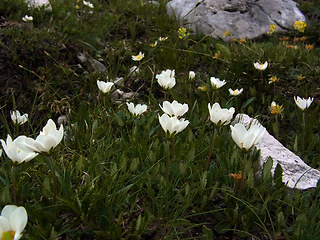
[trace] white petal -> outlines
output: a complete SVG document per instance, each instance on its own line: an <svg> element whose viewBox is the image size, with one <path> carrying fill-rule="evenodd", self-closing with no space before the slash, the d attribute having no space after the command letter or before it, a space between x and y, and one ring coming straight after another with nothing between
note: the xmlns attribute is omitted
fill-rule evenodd
<svg viewBox="0 0 320 240"><path fill-rule="evenodd" d="M9 219L7 217L1 216L0 217L0 227L3 232L11 231L10 230L10 226ZM1 236L3 234L0 234L0 238Z"/></svg>
<svg viewBox="0 0 320 240"><path fill-rule="evenodd" d="M13 211L10 217L10 223L11 229L15 231L16 233L16 235L21 235L20 234L24 229L26 225L28 220L27 213L24 207L19 207Z"/></svg>

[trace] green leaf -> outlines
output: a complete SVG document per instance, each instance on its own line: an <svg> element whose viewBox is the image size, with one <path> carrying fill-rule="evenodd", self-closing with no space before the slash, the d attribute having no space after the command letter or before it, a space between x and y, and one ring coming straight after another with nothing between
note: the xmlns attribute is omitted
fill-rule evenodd
<svg viewBox="0 0 320 240"><path fill-rule="evenodd" d="M243 110L244 109L252 102L257 98L255 97L253 97L249 99L242 105L241 109Z"/></svg>
<svg viewBox="0 0 320 240"><path fill-rule="evenodd" d="M279 188L283 186L284 186L284 184L282 180L282 176L283 172L281 165L278 163L275 169L274 176L274 182L276 187Z"/></svg>
<svg viewBox="0 0 320 240"><path fill-rule="evenodd" d="M204 234L203 235L202 239L205 240L209 240L213 239L213 234L212 229L211 231L208 227L207 228L204 224L202 228Z"/></svg>
<svg viewBox="0 0 320 240"><path fill-rule="evenodd" d="M223 44L221 44L217 43L215 46L215 47L220 53L222 58L229 60L230 60L232 55L230 50L229 47Z"/></svg>
<svg viewBox="0 0 320 240"><path fill-rule="evenodd" d="M201 179L201 183L200 181L202 188L205 188L207 183L207 171L205 171L202 176Z"/></svg>
<svg viewBox="0 0 320 240"><path fill-rule="evenodd" d="M264 183L271 183L272 181L272 174L271 172L273 164L273 161L271 157L268 157L268 160L264 163L262 173L262 179Z"/></svg>
<svg viewBox="0 0 320 240"><path fill-rule="evenodd" d="M139 158L134 158L130 166L130 170L133 172L136 171L137 168L139 164L140 163Z"/></svg>

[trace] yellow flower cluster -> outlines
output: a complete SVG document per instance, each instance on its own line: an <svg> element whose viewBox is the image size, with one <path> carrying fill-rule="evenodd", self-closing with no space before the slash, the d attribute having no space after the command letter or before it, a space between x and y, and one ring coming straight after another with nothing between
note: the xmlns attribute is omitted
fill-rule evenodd
<svg viewBox="0 0 320 240"><path fill-rule="evenodd" d="M302 32L304 32L307 25L306 24L304 21L295 21L293 27L295 30Z"/></svg>
<svg viewBox="0 0 320 240"><path fill-rule="evenodd" d="M276 32L277 30L277 26L273 24L271 25L270 26L270 31L267 32L267 34L272 34Z"/></svg>
<svg viewBox="0 0 320 240"><path fill-rule="evenodd" d="M279 105L274 102L273 103L272 105L271 103L270 109L270 113L273 114L278 115L282 114L283 110L284 110L283 106Z"/></svg>
<svg viewBox="0 0 320 240"><path fill-rule="evenodd" d="M188 34L186 28L179 28L178 33L178 37L181 39L186 39L190 34L189 32Z"/></svg>

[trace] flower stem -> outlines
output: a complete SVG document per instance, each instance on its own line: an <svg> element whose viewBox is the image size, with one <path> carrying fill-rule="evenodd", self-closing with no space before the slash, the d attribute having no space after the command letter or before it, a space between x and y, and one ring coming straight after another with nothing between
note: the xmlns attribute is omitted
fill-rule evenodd
<svg viewBox="0 0 320 240"><path fill-rule="evenodd" d="M15 173L15 167L17 166L13 165L12 164L11 173L12 188L13 198L13 204L16 205L17 203L17 193L16 188Z"/></svg>
<svg viewBox="0 0 320 240"><path fill-rule="evenodd" d="M208 170L211 162L211 157L213 152L215 140L218 130L218 127L214 127L214 133L212 138L211 147L210 147L207 159L206 166L206 170Z"/></svg>
<svg viewBox="0 0 320 240"><path fill-rule="evenodd" d="M54 162L51 157L50 155L49 159L50 167L52 172L53 186L53 206L57 205L56 204L57 187L57 180L55 172L55 166Z"/></svg>
<svg viewBox="0 0 320 240"><path fill-rule="evenodd" d="M262 91L264 91L264 80L262 71L260 71L261 77L261 85L262 83L261 88L262 86Z"/></svg>
<svg viewBox="0 0 320 240"><path fill-rule="evenodd" d="M302 150L304 150L305 144L305 136L306 130L305 115L305 111L303 111L302 114L302 129L303 127L302 132L303 135L302 136Z"/></svg>
<svg viewBox="0 0 320 240"><path fill-rule="evenodd" d="M243 160L242 165L242 172L241 170L242 177L239 183L238 194L237 194L239 198L241 198L243 189L245 174L245 168L247 160L247 151L246 153L245 151Z"/></svg>
<svg viewBox="0 0 320 240"><path fill-rule="evenodd" d="M276 130L275 134L277 139L279 140L279 124L278 117L276 114L275 118L276 122L276 129L274 130Z"/></svg>

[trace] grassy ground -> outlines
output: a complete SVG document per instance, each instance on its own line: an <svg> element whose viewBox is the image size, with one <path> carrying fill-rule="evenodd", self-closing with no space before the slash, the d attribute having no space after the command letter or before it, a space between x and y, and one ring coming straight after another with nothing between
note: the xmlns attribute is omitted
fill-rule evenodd
<svg viewBox="0 0 320 240"><path fill-rule="evenodd" d="M253 177L259 152L255 152L247 159L231 139L229 126L222 126L212 141L215 127L209 119L207 104L217 102L224 107L234 107L237 113L245 113L256 118L287 147L316 169L320 167L319 102L320 50L319 1L300 1L300 7L308 16L305 33L293 30L285 34L266 35L260 39L243 41L235 39L227 43L204 36L192 34L184 38L179 38L179 24L165 14L165 0L157 7L145 1L111 0L92 1L94 8L90 9L80 1L62 0L51 1L53 11L48 12L43 9L30 9L20 0L1 0L0 5L0 98L1 115L0 136L4 140L8 133L14 138L20 135L35 137L50 117L55 120L62 115L66 116L65 137L50 157L41 155L29 162L18 165L12 173L12 163L5 153L1 157L0 180L0 205L13 204L12 176L16 179L17 205L25 207L28 213L28 223L23 238L30 239L317 239L320 232L320 195L317 188L301 191L286 188L281 182L279 167L274 182L266 165L262 178ZM190 109L184 117L191 122L188 127L172 139L167 139L157 119L162 112L159 106L165 100L188 103ZM124 101L117 99L114 93L104 94L97 88L97 80L114 80L123 76L123 82L112 88L136 94L129 101L148 104L148 111L136 119L131 116ZM169 91L164 91L157 83L155 75L166 69L175 69L177 85ZM314 97L313 103L305 112L305 126L303 126L302 112L294 103L294 96ZM29 115L29 121L18 127L13 125L9 114L14 108ZM240 184L228 174L238 174L245 159L247 166L243 189L239 191ZM282 105L284 109L276 127L276 118L268 109L273 100ZM210 76L225 79L227 84L217 91L212 90ZM55 169L58 185L56 202L53 201L52 167ZM268 61L269 67L261 73L253 67L253 62ZM243 93L236 97L229 96L228 88L244 88ZM140 62L133 61L132 56L142 52L146 55ZM136 76L128 70L137 64L141 71ZM21 19L26 14L33 16L33 21L25 23ZM190 70L197 72L195 79L191 81L188 76ZM273 75L279 79L277 83L267 84ZM212 150L211 164L207 168L207 158ZM164 41L158 41L159 37L169 37ZM308 50L305 45L315 46ZM157 40L156 47L150 46Z"/></svg>

